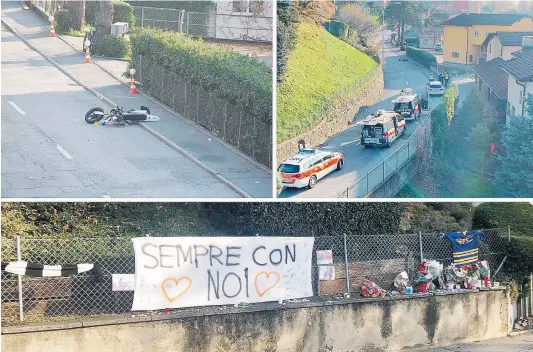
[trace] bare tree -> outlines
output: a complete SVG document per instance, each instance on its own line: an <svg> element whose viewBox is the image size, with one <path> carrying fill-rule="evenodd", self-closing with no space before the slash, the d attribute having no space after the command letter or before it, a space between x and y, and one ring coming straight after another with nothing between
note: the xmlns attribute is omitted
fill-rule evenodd
<svg viewBox="0 0 533 352"><path fill-rule="evenodd" d="M85 26L85 12L86 4L85 0L78 0L74 1L68 1L65 5L67 6L72 18L72 29L77 30L83 30Z"/></svg>
<svg viewBox="0 0 533 352"><path fill-rule="evenodd" d="M375 19L373 19L367 8L359 4L349 4L342 7L339 14L339 19L350 27L349 37L352 37L357 34L363 42L367 42L369 37L378 31L379 26Z"/></svg>
<svg viewBox="0 0 533 352"><path fill-rule="evenodd" d="M113 16L113 8L111 0L98 0L97 3L95 13L95 19L96 29L98 36L107 35L111 33L111 27Z"/></svg>

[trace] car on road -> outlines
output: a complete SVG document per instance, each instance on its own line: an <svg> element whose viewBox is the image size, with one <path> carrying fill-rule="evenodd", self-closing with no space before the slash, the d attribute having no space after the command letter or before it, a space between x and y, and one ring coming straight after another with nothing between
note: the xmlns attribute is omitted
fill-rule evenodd
<svg viewBox="0 0 533 352"><path fill-rule="evenodd" d="M361 144L365 147L376 146L382 146L391 147L392 143L406 133L406 121L401 115L393 111L389 111L379 110L377 113L370 116L361 123L362 128L360 136L361 140Z"/></svg>
<svg viewBox="0 0 533 352"><path fill-rule="evenodd" d="M427 91L429 96L438 95L442 95L445 93L445 89L441 82L439 81L432 81L428 84L427 89Z"/></svg>
<svg viewBox="0 0 533 352"><path fill-rule="evenodd" d="M306 187L310 189L314 188L317 182L322 178L334 171L341 170L344 164L344 157L342 153L336 152L325 151L317 149L302 149L300 152L282 162L278 168L278 173L281 180L282 186L293 188L302 188Z"/></svg>
<svg viewBox="0 0 533 352"><path fill-rule="evenodd" d="M401 115L405 120L415 120L421 116L421 102L420 98L417 94L413 93L408 89L405 89L403 94L399 96L391 102L395 105L394 106L393 111Z"/></svg>
<svg viewBox="0 0 533 352"><path fill-rule="evenodd" d="M438 42L440 43L436 43L434 48L435 52L441 52L443 51L443 47L442 43Z"/></svg>

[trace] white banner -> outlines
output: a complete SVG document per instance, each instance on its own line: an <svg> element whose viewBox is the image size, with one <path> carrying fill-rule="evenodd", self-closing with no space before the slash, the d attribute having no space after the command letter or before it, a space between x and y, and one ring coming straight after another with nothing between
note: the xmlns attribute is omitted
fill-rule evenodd
<svg viewBox="0 0 533 352"><path fill-rule="evenodd" d="M313 295L311 267L314 238L268 237L143 237L132 239L135 253L135 290L132 310L152 310L200 306L263 302L308 297Z"/></svg>

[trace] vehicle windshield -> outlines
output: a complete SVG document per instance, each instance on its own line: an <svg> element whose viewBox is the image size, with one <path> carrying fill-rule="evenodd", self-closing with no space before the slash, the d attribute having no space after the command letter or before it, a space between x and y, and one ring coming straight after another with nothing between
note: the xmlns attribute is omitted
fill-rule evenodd
<svg viewBox="0 0 533 352"><path fill-rule="evenodd" d="M300 171L300 167L299 165L285 164L281 164L278 169L279 172L284 173L297 173Z"/></svg>
<svg viewBox="0 0 533 352"><path fill-rule="evenodd" d="M378 138L382 136L383 130L382 126L378 125L374 126L365 126L363 129L362 134L363 132L363 137L368 138Z"/></svg>
<svg viewBox="0 0 533 352"><path fill-rule="evenodd" d="M394 110L397 111L410 110L410 103L408 102L404 102L400 103L396 103L394 107Z"/></svg>
<svg viewBox="0 0 533 352"><path fill-rule="evenodd" d="M430 84L430 88L442 88L442 85L440 84Z"/></svg>

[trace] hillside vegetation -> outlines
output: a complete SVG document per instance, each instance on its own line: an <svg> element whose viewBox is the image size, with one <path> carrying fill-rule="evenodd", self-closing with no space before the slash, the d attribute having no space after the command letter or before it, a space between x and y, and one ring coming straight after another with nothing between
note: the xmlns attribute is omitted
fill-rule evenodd
<svg viewBox="0 0 533 352"><path fill-rule="evenodd" d="M315 127L324 117L325 113L335 104L356 94L364 85L364 78L371 73L378 67L378 63L365 54L329 33L323 28L314 24L302 23L297 28L297 38L295 47L288 57L287 66L277 92L277 138L279 142L292 138Z"/></svg>

